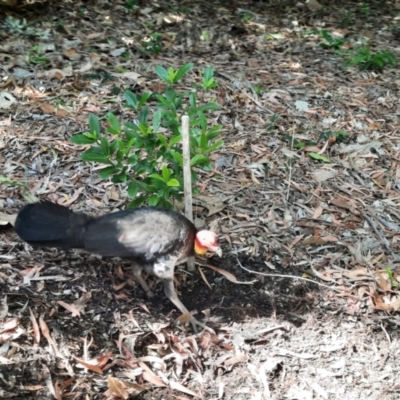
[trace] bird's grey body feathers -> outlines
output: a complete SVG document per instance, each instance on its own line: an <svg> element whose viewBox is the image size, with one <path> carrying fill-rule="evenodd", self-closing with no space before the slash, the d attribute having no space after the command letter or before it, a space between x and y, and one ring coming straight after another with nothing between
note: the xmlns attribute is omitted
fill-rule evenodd
<svg viewBox="0 0 400 400"><path fill-rule="evenodd" d="M83 248L90 252L106 256L114 256L132 259L134 263L132 269L134 278L142 287L147 295L151 296L151 291L141 274L142 269L162 279L166 296L175 304L182 313L189 312L179 299L173 285L174 268L178 260L194 254L194 244L196 236L196 229L192 222L177 212L166 209L154 207L145 207L131 210L121 211L94 218L81 213L76 213L65 207L49 202L42 202L28 205L21 209L16 219L15 228L21 239L36 247ZM205 326L192 317L191 321L196 331L196 325Z"/></svg>

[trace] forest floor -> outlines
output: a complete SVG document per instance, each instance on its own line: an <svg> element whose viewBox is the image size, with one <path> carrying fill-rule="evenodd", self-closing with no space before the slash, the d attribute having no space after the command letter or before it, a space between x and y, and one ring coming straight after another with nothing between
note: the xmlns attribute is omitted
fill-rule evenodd
<svg viewBox="0 0 400 400"><path fill-rule="evenodd" d="M2 9L0 23L0 213L16 213L28 200L47 199L98 216L125 207L129 200L126 185L99 179L99 164L84 162L80 157L86 147L71 143L71 135L89 131L89 114L102 117L111 111L122 120L133 120L138 116L124 105L123 91L161 93L166 87L153 70L158 65L177 69L189 62L195 66L177 85L178 90L191 90L201 82L201 71L212 65L218 85L207 92L204 101L215 101L221 107L207 115L209 126L221 124L223 145L211 155L213 169L198 172L199 195L194 199L196 220L219 233L224 255L201 260L192 274L181 265L176 270L176 286L183 303L211 328L197 334L174 323L180 314L165 298L160 284L149 277L157 296L149 300L129 278L129 261L103 258L80 251L34 250L19 239L10 225L0 225L0 399L185 399L189 398L251 400L365 399L378 400L400 399L399 264L400 216L400 139L399 66L386 65L381 72L373 68L400 55L400 10L395 2L329 2L320 9L316 3L233 1L116 1L36 4L30 7ZM345 60L369 63L369 70L343 66Z"/></svg>

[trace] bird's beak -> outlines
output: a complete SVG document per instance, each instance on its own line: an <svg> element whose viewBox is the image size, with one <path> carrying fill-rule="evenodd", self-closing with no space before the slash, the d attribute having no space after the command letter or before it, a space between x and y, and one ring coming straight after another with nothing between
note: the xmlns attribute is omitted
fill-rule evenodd
<svg viewBox="0 0 400 400"><path fill-rule="evenodd" d="M218 246L214 247L213 246L210 250L214 252L220 257L222 256L222 249Z"/></svg>

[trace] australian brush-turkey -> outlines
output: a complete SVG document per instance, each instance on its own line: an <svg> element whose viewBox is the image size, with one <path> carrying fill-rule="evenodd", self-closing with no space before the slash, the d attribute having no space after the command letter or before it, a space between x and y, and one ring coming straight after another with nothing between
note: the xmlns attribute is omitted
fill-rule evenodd
<svg viewBox="0 0 400 400"><path fill-rule="evenodd" d="M24 206L18 214L15 223L15 229L20 238L35 247L55 247L64 249L83 248L90 252L105 256L114 256L130 259L134 264L132 268L134 278L141 286L148 296L152 294L142 275L142 269L162 280L166 297L184 314L189 312L177 296L173 282L174 268L178 260L197 254L204 254L209 250L221 256L222 252L218 244L218 238L215 233L205 230L197 231L193 223L176 211L155 207L147 207L117 212L98 217L92 217L82 213L74 212L63 206L46 201ZM196 325L205 326L192 316L190 320L196 332Z"/></svg>

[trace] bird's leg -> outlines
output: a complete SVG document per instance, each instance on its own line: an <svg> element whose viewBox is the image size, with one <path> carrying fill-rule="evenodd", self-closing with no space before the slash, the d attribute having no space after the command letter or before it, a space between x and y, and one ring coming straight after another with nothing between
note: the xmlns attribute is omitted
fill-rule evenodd
<svg viewBox="0 0 400 400"><path fill-rule="evenodd" d="M132 267L132 277L135 281L139 283L139 284L145 292L148 298L153 297L153 293L145 281L142 275L142 267L136 264L135 263Z"/></svg>
<svg viewBox="0 0 400 400"><path fill-rule="evenodd" d="M188 314L189 312L188 310L181 301L178 297L178 296L175 290L173 280L169 278L165 278L167 279L163 279L163 281L164 291L167 298L184 314ZM192 316L191 317L189 322L192 324L193 329L195 333L198 333L197 326L199 326L206 329L206 325L200 322Z"/></svg>

